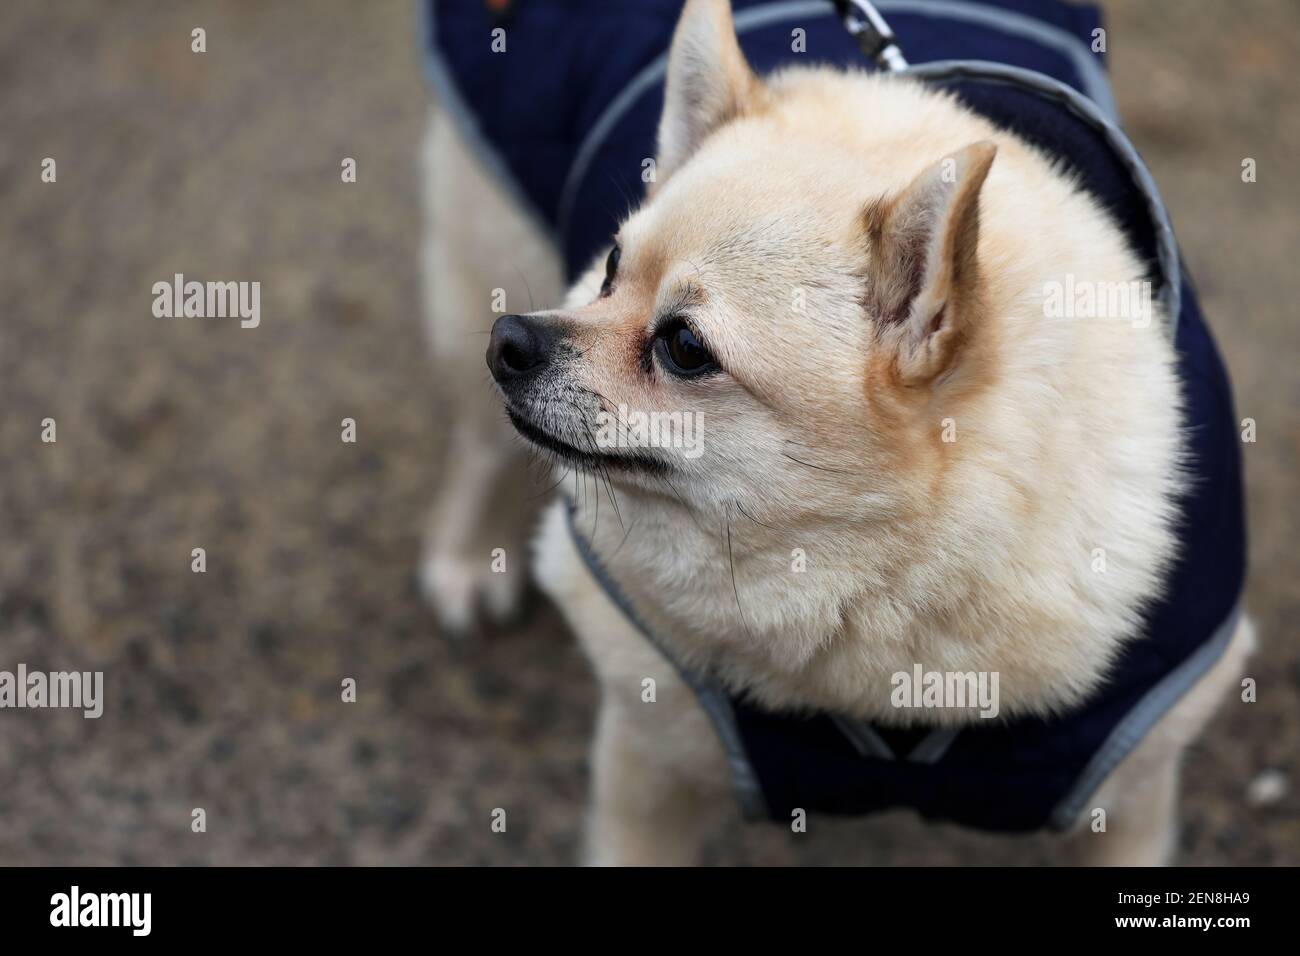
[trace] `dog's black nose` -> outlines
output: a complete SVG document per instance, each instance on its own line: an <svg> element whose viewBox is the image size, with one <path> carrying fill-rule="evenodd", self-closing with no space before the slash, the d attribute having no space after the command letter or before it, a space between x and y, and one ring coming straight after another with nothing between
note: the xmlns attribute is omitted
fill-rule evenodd
<svg viewBox="0 0 1300 956"><path fill-rule="evenodd" d="M548 355L549 337L536 319L518 315L504 315L497 319L493 326L486 357L488 366L496 381L502 384L537 372L545 365Z"/></svg>

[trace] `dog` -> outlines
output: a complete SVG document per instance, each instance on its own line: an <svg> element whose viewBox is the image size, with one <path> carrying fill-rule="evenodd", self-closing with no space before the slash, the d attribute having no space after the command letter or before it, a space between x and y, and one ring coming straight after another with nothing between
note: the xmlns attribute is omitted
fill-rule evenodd
<svg viewBox="0 0 1300 956"><path fill-rule="evenodd" d="M535 208L497 179L445 102L433 112L424 160L430 224L423 264L435 362L453 408L448 474L433 514L420 578L446 629L465 632L482 615L507 618L523 598L522 576L494 573L486 541L515 554L524 548L536 505L489 489L538 453L575 477L544 510L532 544L534 576L583 644L600 681L587 861L599 864L693 864L733 791L747 814L798 827L810 812L865 813L895 805L993 831L1061 830L1064 859L1091 864L1164 864L1175 847L1179 759L1241 674L1255 637L1238 604L1244 570L1238 453L1227 381L1180 268L1159 200L1115 128L1062 84L991 66L921 69L909 77L798 61L760 76L737 40L737 21L727 0L688 0L673 31L645 197L622 220L566 292L564 264ZM496 317L486 351L495 400L471 356L490 293L543 305ZM1017 128L995 112L1019 96L1038 118ZM560 219L592 210L560 196ZM1080 172L1096 139L1101 174Z"/></svg>

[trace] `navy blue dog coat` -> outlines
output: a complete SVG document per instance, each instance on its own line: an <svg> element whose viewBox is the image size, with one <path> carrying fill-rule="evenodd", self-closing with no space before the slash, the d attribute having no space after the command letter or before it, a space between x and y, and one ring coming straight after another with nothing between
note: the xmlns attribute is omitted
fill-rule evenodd
<svg viewBox="0 0 1300 956"><path fill-rule="evenodd" d="M1091 50L1101 21L1095 8L1049 0L877 0L910 63L909 73L955 92L970 108L1061 159L1105 206L1147 264L1161 300L1169 309L1187 408L1187 435L1196 480L1181 504L1181 554L1166 592L1099 691L1074 712L1052 720L1020 718L953 730L887 730L832 714L798 714L763 711L702 675L682 672L716 727L729 758L739 800L748 817L789 821L795 809L852 815L905 805L928 817L995 831L1064 829L1078 819L1101 782L1224 650L1235 628L1246 563L1237 427L1227 376L1180 261L1167 215L1144 164L1119 130L1101 56ZM471 147L555 242L572 277L590 265L641 188L641 160L653 156L668 46L682 0L514 0L494 14L482 0L430 2L424 35L430 79ZM745 55L758 74L791 62L791 30L805 30L803 61L869 67L828 0L734 0L734 22ZM664 650L575 528L575 541L598 581L648 639ZM509 55L492 52L492 30L503 29Z"/></svg>

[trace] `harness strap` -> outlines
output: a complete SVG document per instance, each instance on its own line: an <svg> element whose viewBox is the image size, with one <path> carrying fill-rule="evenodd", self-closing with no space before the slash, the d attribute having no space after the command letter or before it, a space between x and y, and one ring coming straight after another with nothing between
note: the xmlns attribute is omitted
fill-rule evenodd
<svg viewBox="0 0 1300 956"><path fill-rule="evenodd" d="M607 596L642 635L674 669L682 680L694 693L701 706L712 722L724 749L732 775L733 787L745 818L752 821L765 819L769 816L761 786L746 753L729 696L717 682L706 676L697 674L685 667L644 622L620 587L608 572L576 525L576 508L572 501L566 501L566 515L570 532L577 549L588 569Z"/></svg>
<svg viewBox="0 0 1300 956"><path fill-rule="evenodd" d="M1034 94L1059 106L1100 135L1119 158L1142 196L1155 229L1161 283L1158 298L1168 314L1168 334L1171 342L1176 334L1182 299L1182 273L1179 253L1168 213L1152 176L1129 139L1096 104L1067 85L1040 73L995 62L972 60L950 60L932 62L909 67L901 73L936 83L975 82L1005 86Z"/></svg>
<svg viewBox="0 0 1300 956"><path fill-rule="evenodd" d="M1005 9L991 9L968 0L875 0L874 5L878 13L924 16L947 22L942 29L952 29L952 23L973 25L1039 44L1068 58L1080 78L1086 94L1106 116L1118 116L1104 71L1085 43L1072 34L1033 17ZM644 96L664 83L668 55L666 50L634 75L599 115L579 144L559 197L554 234L562 249L569 237L579 196L600 150L632 107ZM826 0L773 0L736 11L732 20L738 37L777 24L838 15L836 5ZM459 102L455 87L440 81L440 67L436 54L427 65L441 98Z"/></svg>
<svg viewBox="0 0 1300 956"><path fill-rule="evenodd" d="M1062 831L1070 829L1082 816L1089 800L1121 762L1138 746L1148 733L1174 706L1217 662L1230 644L1240 622L1242 609L1238 602L1216 629L1211 638L1149 690L1113 729L1103 744L1094 754L1072 787L1052 811L1048 824L1051 829Z"/></svg>

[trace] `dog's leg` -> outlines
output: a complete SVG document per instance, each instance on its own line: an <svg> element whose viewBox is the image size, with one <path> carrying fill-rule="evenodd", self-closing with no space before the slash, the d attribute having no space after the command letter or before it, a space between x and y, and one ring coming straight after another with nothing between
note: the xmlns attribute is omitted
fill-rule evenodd
<svg viewBox="0 0 1300 956"><path fill-rule="evenodd" d="M594 580L572 541L562 503L556 502L543 518L536 541L534 567L539 583L560 608L591 659L600 681L602 698L593 752L592 805L588 821L586 862L601 865L683 865L696 862L706 835L733 806L725 754L707 715L671 665L640 634ZM647 680L653 681L653 695L648 690Z"/></svg>
<svg viewBox="0 0 1300 956"><path fill-rule="evenodd" d="M1185 749L1198 736L1231 687L1237 687L1246 661L1255 647L1254 626L1243 616L1222 656L1204 677L1168 712L1109 778L1095 796L1076 832L1067 838L1068 861L1089 865L1116 866L1155 866L1170 863L1176 848L1179 769ZM1104 819L1104 830L1095 822Z"/></svg>
<svg viewBox="0 0 1300 956"><path fill-rule="evenodd" d="M665 866L697 864L705 837L718 820L712 809L718 797L694 784L672 761L676 758L670 740L646 741L644 726L638 726L639 716L626 706L606 701L600 709L593 756L593 806L588 823L586 863L601 866Z"/></svg>
<svg viewBox="0 0 1300 956"><path fill-rule="evenodd" d="M1177 801L1180 752L1168 753L1160 764L1145 763L1141 777L1132 772L1124 774L1125 790L1118 790L1095 801L1096 806L1085 822L1085 829L1072 837L1074 862L1088 866L1163 866L1171 862L1176 843L1177 829ZM1104 811L1104 830L1090 828L1097 810Z"/></svg>
<svg viewBox="0 0 1300 956"><path fill-rule="evenodd" d="M522 545L530 518L525 508L503 504L512 499L509 493L501 495L497 506L516 514L517 532L503 527L493 536L486 531L484 519L489 490L499 482L501 474L520 454L498 422L462 418L453 423L445 459L445 476L427 521L424 552L420 570L420 589L436 612L443 630L458 636L472 630L482 609L498 621L509 619L519 605L527 581ZM494 551L500 547L506 570L494 572Z"/></svg>
<svg viewBox="0 0 1300 956"><path fill-rule="evenodd" d="M482 607L499 620L516 610L527 583L525 547L541 487L528 466L527 454L504 418L485 366L484 356L492 323L501 311L525 311L555 304L562 294L562 268L554 249L472 155L444 113L433 108L422 154L426 224L422 263L424 310L441 402L440 417L450 429L440 490L428 520L420 572L420 586L447 631L458 634L473 627Z"/></svg>

